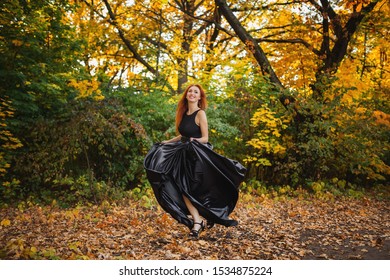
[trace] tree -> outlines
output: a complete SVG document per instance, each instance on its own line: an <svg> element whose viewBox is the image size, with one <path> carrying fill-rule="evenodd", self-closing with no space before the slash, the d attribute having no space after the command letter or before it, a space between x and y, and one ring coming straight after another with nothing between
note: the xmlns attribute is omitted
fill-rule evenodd
<svg viewBox="0 0 390 280"><path fill-rule="evenodd" d="M29 146L31 137L30 133L39 119L48 119L52 120L60 117L65 104L71 100L78 98L94 97L101 98L98 82L84 73L82 66L79 62L80 49L82 49L83 41L77 38L73 29L67 21L66 15L72 11L67 1L57 1L55 4L49 1L36 1L29 3L22 1L2 1L0 5L0 49L1 53L0 60L0 124L0 167L2 176L6 167L12 173L16 158L33 147Z"/></svg>
<svg viewBox="0 0 390 280"><path fill-rule="evenodd" d="M225 0L216 0L215 2L219 10L224 16L239 38L245 44L248 49L253 55L258 63L263 73L270 76L270 81L274 83L274 84L278 86L282 86L281 82L275 73L265 53L261 47L256 41L242 25L235 15L234 15L232 11L228 6Z"/></svg>
<svg viewBox="0 0 390 280"><path fill-rule="evenodd" d="M55 4L45 1L38 1L28 4L26 2L2 1L1 18L1 25L2 49L0 79L0 87L1 93L9 97L15 112L15 122L20 122L12 127L18 127L20 135L25 135L24 129L28 129L30 124L39 116L47 116L61 108L62 104L79 95L85 95L85 92L77 92L76 89L83 80L85 84L91 85L93 79L84 80L83 66L77 61L84 42L76 37L73 29L66 20L66 16L71 10L66 1L60 1ZM89 93L98 95L98 91Z"/></svg>
<svg viewBox="0 0 390 280"><path fill-rule="evenodd" d="M368 185L377 180L385 180L389 174L387 148L383 141L387 134L384 129L384 117L380 124L374 120L376 105L387 111L382 92L388 89L383 89L374 93L364 87L357 88L355 94L353 87L358 84L346 86L345 82L363 72L350 67L366 69L366 59L359 60L351 65L351 58L362 52L367 59L367 45L358 39L366 24L370 27L370 20L385 14L384 1L350 1L346 2L316 1L275 1L265 4L232 1L230 6L224 0L215 0L219 10L242 43L254 58L264 74L278 87L287 86L288 90L295 89L299 91L295 95L298 100L294 105L295 113L295 123L289 125L288 114L282 114L279 107L269 101L265 101L253 115L252 124L256 128L255 136L248 143L254 150L247 160L257 166L257 174L261 173L271 183L281 184L304 185L311 181L326 180L333 177ZM280 99L285 106L293 101L279 90ZM307 79L303 84L309 82L310 88L297 87L296 80ZM368 104L366 100L375 96L378 105ZM370 122L376 133L368 129L362 129ZM378 68L383 75L385 64L381 63ZM371 42L369 49L375 50L375 43ZM382 32L386 32L382 25L376 25ZM374 81L364 79L360 83ZM376 43L382 41L376 36ZM303 70L300 74L295 68Z"/></svg>
<svg viewBox="0 0 390 280"><path fill-rule="evenodd" d="M327 0L315 1L316 0L285 2L276 1L262 6L244 4L241 8L239 4L234 4L230 8L225 0L215 0L216 4L236 34L252 53L264 73L268 75L273 83L280 86L280 81L260 44L267 42L277 44L277 48L282 44L300 44L309 50L317 63L316 68L311 70L316 78L312 81L312 89L315 94L321 96L326 88L323 88L324 81L332 78L337 71L342 61L346 56L350 43L360 24L366 19L376 6L384 5L384 1L346 1L334 3ZM265 21L271 26L260 26L254 30L264 35L255 39L251 34L250 29L243 26L232 11L241 12L264 11L269 9L270 13ZM271 14L279 13L278 22L280 24L280 17L286 16L286 9L291 18L289 23L278 25L273 25L272 19L277 18ZM271 51L276 55L282 55L277 51ZM275 31L270 34L270 30Z"/></svg>
<svg viewBox="0 0 390 280"><path fill-rule="evenodd" d="M232 50L228 43L234 38L228 33L220 33L221 27L218 23L221 17L214 5L213 1L196 1L192 0L180 1L135 1L131 3L122 1L92 1L84 0L80 6L79 11L73 15L76 24L85 28L93 28L95 32L86 34L95 40L90 40L92 46L99 42L98 46L102 50L98 53L85 54L89 59L89 65L95 58L102 65L101 69L110 77L110 81L119 80L136 81L136 77L151 78L154 88L162 84L172 93L181 93L185 84L191 79L197 79L204 72L211 72L224 58L228 60L235 57L238 52ZM150 85L138 85L144 89L150 88ZM93 14L87 13L88 8Z"/></svg>
<svg viewBox="0 0 390 280"><path fill-rule="evenodd" d="M118 36L123 44L132 55L131 59L138 62L142 66L157 79L168 79L169 71L162 71L161 62L166 67L166 58L172 58L178 75L177 82L177 92L182 92L183 86L188 80L188 62L191 50L191 45L195 37L204 30L207 24L201 24L197 28L194 14L201 5L195 5L195 1L175 1L176 7L160 1L152 1L150 4L146 3L137 2L130 4L120 2L114 3L107 0L103 0L103 5L95 4L94 2L84 1L92 11L98 14L103 20L107 20L110 25L115 28ZM175 17L176 26L172 29L172 23L169 23L169 17ZM168 37L173 37L177 44L172 44ZM173 88L169 84L173 81L168 81L167 85L173 92ZM180 10L182 14L178 14L175 10ZM178 32L177 27L181 29L181 34ZM106 16L104 12L103 7L107 12ZM166 8L165 13L161 12ZM174 49L178 47L178 51ZM197 30L194 31L195 26Z"/></svg>

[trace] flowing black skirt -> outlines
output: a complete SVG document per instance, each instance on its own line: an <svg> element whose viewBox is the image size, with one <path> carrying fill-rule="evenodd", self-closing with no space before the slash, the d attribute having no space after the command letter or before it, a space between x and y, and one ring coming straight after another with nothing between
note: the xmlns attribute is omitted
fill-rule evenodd
<svg viewBox="0 0 390 280"><path fill-rule="evenodd" d="M202 144L196 141L190 142L180 142L165 144L163 145L159 143L154 144L146 156L144 161L147 177L152 187L157 200L163 209L179 222L190 228L193 226L193 221L188 217L189 213L183 199L183 195L187 197L198 210L200 214L210 222L217 223L226 226L232 226L237 225L237 221L228 218L229 215L235 208L238 198L238 187L243 180L246 170L239 162L227 158L214 152L210 144Z"/></svg>

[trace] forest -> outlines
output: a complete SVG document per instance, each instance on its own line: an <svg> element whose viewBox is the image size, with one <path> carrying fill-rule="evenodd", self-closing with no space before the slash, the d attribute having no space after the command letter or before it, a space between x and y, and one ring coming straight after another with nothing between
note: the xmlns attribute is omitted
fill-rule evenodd
<svg viewBox="0 0 390 280"><path fill-rule="evenodd" d="M160 0L1 0L0 8L0 259L369 259L390 259L389 213L390 140L390 67L389 58L390 2L385 0ZM187 240L185 231L157 205L142 163L152 144L175 137L175 112L178 101L189 84L201 84L206 91L208 103L209 138L215 152L243 163L248 170L240 189L240 201L234 214L241 221L236 230L215 227L198 241Z"/></svg>

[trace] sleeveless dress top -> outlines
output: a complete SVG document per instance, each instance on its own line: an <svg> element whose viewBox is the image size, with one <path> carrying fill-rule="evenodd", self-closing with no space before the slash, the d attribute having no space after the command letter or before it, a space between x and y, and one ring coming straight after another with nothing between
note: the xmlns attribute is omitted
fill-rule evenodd
<svg viewBox="0 0 390 280"><path fill-rule="evenodd" d="M186 113L184 113L182 120L178 128L180 134L188 138L192 137L195 138L201 138L202 136L200 126L196 124L195 119L200 109L189 115Z"/></svg>

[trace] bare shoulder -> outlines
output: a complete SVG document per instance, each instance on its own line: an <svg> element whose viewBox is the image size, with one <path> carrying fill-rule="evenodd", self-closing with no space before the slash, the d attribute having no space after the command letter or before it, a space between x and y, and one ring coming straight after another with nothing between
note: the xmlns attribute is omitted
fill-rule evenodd
<svg viewBox="0 0 390 280"><path fill-rule="evenodd" d="M197 125L198 125L202 124L200 123L207 124L207 119L205 111L201 109L202 110L199 110L196 116L195 121Z"/></svg>
<svg viewBox="0 0 390 280"><path fill-rule="evenodd" d="M198 113L198 117L202 118L206 118L206 112L204 110L200 109Z"/></svg>

